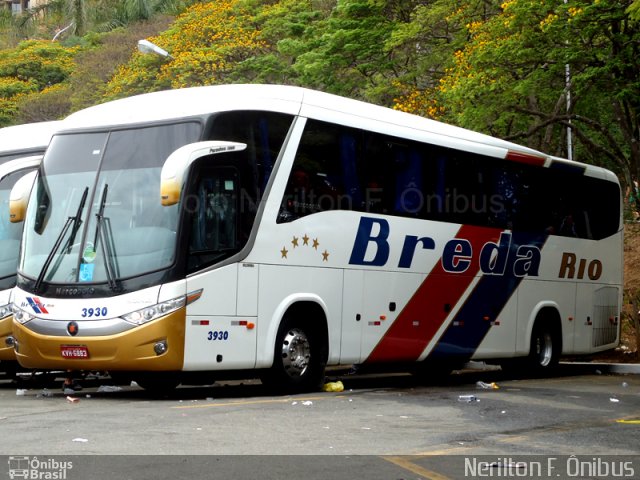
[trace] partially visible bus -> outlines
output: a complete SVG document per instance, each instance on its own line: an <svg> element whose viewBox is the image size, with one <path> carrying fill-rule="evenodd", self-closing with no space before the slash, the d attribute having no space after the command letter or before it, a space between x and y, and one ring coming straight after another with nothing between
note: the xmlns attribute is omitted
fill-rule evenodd
<svg viewBox="0 0 640 480"><path fill-rule="evenodd" d="M288 391L317 388L327 366L356 364L415 369L428 376L470 360L493 361L545 371L557 364L560 355L589 354L615 347L619 342L622 287L622 234L620 186L615 175L604 169L557 158L495 138L381 107L297 87L256 85L230 85L157 92L115 101L80 111L67 118L45 154L28 206L14 302L14 343L18 361L27 368L106 371L135 379L143 388L174 388L177 384L225 376L257 376Z"/></svg>
<svg viewBox="0 0 640 480"><path fill-rule="evenodd" d="M14 350L12 346L6 344L6 340L11 336L12 324L10 305L10 291L15 285L20 241L22 230L22 225L12 225L9 220L9 194L16 181L30 171L35 171L58 124L57 121L34 123L1 128L0 133L0 372L12 372L16 366Z"/></svg>
<svg viewBox="0 0 640 480"><path fill-rule="evenodd" d="M37 122L0 128L0 164L13 159L29 156L43 154L59 124L59 121L49 121L47 122Z"/></svg>

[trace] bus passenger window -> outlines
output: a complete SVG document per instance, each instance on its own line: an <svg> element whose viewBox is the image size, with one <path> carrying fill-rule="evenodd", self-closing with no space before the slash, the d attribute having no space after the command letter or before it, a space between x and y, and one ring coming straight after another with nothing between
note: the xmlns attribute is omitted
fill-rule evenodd
<svg viewBox="0 0 640 480"><path fill-rule="evenodd" d="M423 183L423 174L422 172L423 160L419 152L414 149L400 148L396 147L394 153L394 157L396 173L394 208L394 212L399 215L406 216L417 216L421 211L424 206Z"/></svg>
<svg viewBox="0 0 640 480"><path fill-rule="evenodd" d="M237 166L243 178L243 192L250 197L257 206L261 199L271 175L274 166L292 122L292 115L262 111L232 111L216 114L213 118L205 139L231 141L245 143L247 147L243 154L245 160Z"/></svg>
<svg viewBox="0 0 640 480"><path fill-rule="evenodd" d="M362 132L358 130L317 121L309 120L302 137L281 205L277 223L289 222L311 214L332 210L363 210L363 200L359 168Z"/></svg>

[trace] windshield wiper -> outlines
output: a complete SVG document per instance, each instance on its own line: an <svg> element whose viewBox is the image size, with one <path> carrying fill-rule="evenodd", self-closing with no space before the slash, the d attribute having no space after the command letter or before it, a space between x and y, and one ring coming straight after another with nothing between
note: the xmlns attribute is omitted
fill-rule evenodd
<svg viewBox="0 0 640 480"><path fill-rule="evenodd" d="M39 289L52 261L61 245L64 238L70 226L72 226L72 231L66 246L62 249L69 253L73 245L73 242L82 223L81 217L88 194L89 188L85 187L75 216L68 217L60 233L57 238L53 248L48 255L38 276L34 285L34 292L38 292ZM52 270L52 276L57 270L62 260L62 256L61 255Z"/></svg>
<svg viewBox="0 0 640 480"><path fill-rule="evenodd" d="M112 291L117 291L117 287L116 278L119 278L120 274L115 248L115 244L113 240L113 235L109 218L104 216L104 212L108 191L108 184L105 184L102 194L99 211L96 214L96 229L94 237L94 249L99 242L101 247L108 284Z"/></svg>

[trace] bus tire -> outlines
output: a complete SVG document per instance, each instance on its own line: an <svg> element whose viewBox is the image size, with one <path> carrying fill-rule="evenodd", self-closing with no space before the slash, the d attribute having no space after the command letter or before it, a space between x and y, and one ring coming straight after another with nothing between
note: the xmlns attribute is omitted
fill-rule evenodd
<svg viewBox="0 0 640 480"><path fill-rule="evenodd" d="M308 316L303 320L302 311L298 310L297 314L288 313L283 320L279 328L276 338L273 365L262 377L262 383L281 392L296 393L318 390L324 378L325 362L322 346L323 342L317 328L314 328L313 319Z"/></svg>
<svg viewBox="0 0 640 480"><path fill-rule="evenodd" d="M559 329L554 321L545 318L536 321L531 336L530 351L526 361L526 366L529 373L536 375L544 375L550 373L558 366L560 355L562 349L561 342L561 335Z"/></svg>

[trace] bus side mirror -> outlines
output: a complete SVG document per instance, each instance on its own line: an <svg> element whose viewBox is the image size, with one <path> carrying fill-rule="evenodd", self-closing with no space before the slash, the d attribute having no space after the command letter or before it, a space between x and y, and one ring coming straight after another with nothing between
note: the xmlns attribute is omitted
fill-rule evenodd
<svg viewBox="0 0 640 480"><path fill-rule="evenodd" d="M220 141L205 141L186 145L176 150L168 157L163 166L161 173L160 195L162 206L169 206L174 205L179 202L185 178L191 164L198 159L205 156L228 152L241 151L246 149L247 145L243 143Z"/></svg>
<svg viewBox="0 0 640 480"><path fill-rule="evenodd" d="M9 218L11 223L20 223L24 221L30 194L36 177L36 170L23 176L16 182L11 190L9 200Z"/></svg>

